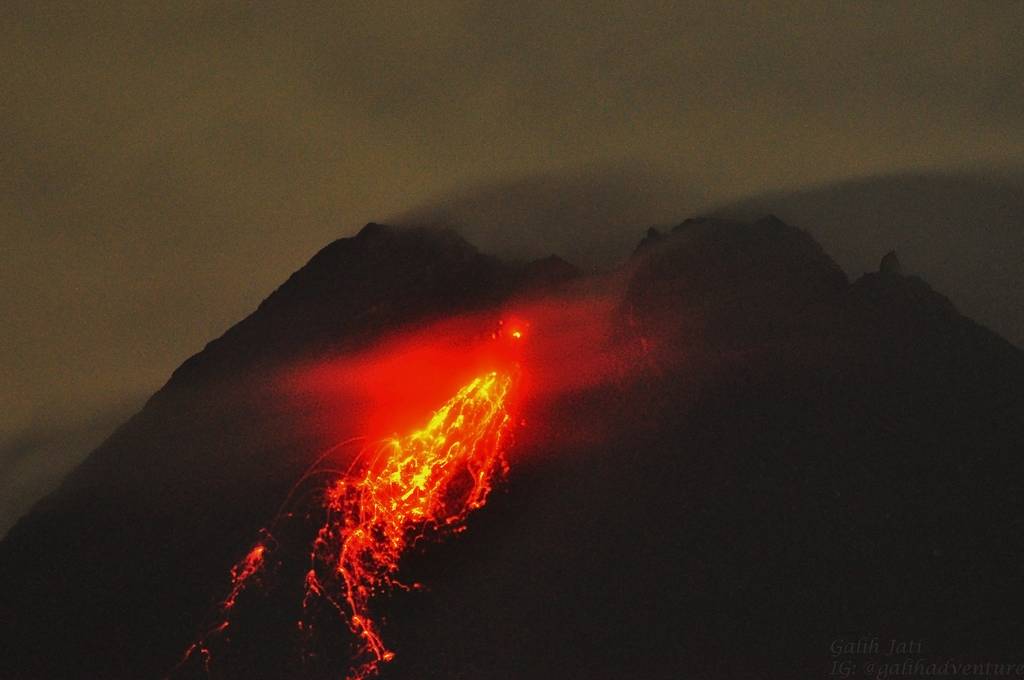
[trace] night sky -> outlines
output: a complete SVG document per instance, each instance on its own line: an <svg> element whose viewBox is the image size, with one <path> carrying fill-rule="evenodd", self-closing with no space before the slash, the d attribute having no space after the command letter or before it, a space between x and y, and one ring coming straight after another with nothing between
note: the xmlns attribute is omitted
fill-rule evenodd
<svg viewBox="0 0 1024 680"><path fill-rule="evenodd" d="M177 365L246 314L323 245L372 221L458 224L481 246L512 256L558 253L586 267L606 267L623 258L648 225L669 225L697 213L747 204L798 217L854 277L891 247L955 302L1020 345L1024 337L1019 256L1024 215L1024 2L714 4L702 9L675 3L589 2L304 4L291 8L233 3L5 3L0 10L0 72L3 78L0 219L0 532L167 378ZM963 188L935 220L934 205L950 195L949 183ZM857 192L859 178L875 178L874 193ZM898 230L915 223L913 238Z"/></svg>

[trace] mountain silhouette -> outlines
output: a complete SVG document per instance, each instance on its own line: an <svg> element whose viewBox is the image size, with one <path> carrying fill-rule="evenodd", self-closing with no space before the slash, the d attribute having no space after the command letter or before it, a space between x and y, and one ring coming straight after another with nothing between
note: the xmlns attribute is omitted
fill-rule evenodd
<svg viewBox="0 0 1024 680"><path fill-rule="evenodd" d="M772 211L791 224L805 227L849 273L873 271L881 254L892 248L898 251L907 271L919 274L952 296L959 308L1021 347L1024 343L1024 319L1019 312L1024 306L1019 284L1024 270L1019 253L1024 247L1024 170L1018 166L990 172L909 173L858 178L794 191L777 191L720 205L708 211L715 216L751 219Z"/></svg>
<svg viewBox="0 0 1024 680"><path fill-rule="evenodd" d="M748 222L710 218L690 219L666 233L650 232L626 264L607 275L583 276L557 257L520 265L482 254L453 232L368 225L358 235L326 246L250 315L181 366L158 393L0 541L0 678L204 677L201 666L177 664L229 584L229 572L294 491L318 455L340 441L366 434L359 402L333 402L316 391L282 392L280 378L295 367L390 348L383 338L431 329L458 317L471 326L494 310L545 309L529 326L538 343L588 319L565 301L613 290L609 327L570 337L557 356L540 359L568 374L595 345L623 348L626 355L554 390L537 377L523 395L508 477L461 534L411 552L401 573L426 589L388 594L380 603L389 642L398 653L383 678L642 678L806 677L831 671L833 640L866 637L924 640L924 656L1015 662L1024 626L1015 611L1024 600L1018 569L1023 550L1020 443L1024 437L1024 352L960 313L946 297L889 264L852 282L808 234L771 216ZM303 654L296 629L306 544L283 533L274 546L282 560L263 588L248 592L208 671L213 678L337 678L344 674L352 639L343 623ZM290 516L297 537L315 516Z"/></svg>

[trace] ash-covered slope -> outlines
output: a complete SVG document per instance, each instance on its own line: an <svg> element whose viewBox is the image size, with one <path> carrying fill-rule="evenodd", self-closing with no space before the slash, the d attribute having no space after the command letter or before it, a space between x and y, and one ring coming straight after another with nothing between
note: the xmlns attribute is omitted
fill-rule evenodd
<svg viewBox="0 0 1024 680"><path fill-rule="evenodd" d="M621 328L658 351L627 380L601 383L524 406L527 425L518 436L509 482L458 538L411 556L402 569L429 590L395 595L387 600L387 636L399 655L384 671L388 678L643 678L804 677L830 672L832 640L874 636L924 640L923 656L1014 661L1024 629L1015 612L1024 602L1018 564L1024 552L1019 451L1024 431L1024 354L960 314L921 280L888 270L850 282L810 237L772 217L750 224L712 220L687 221L669 235L651 234L622 273ZM224 587L224 576L316 452L328 445L293 425L320 405L275 399L260 379L276 365L313 352L366 345L380 332L423 319L491 305L527 288L542 289L572 274L556 261L517 268L480 255L453 235L372 228L326 248L252 315L183 366L149 404L0 543L0 624L9 652L0 657L0 676L15 678L154 678L169 670ZM213 667L214 677L336 677L338 663L299 662L282 602L270 596L249 601L229 656Z"/></svg>

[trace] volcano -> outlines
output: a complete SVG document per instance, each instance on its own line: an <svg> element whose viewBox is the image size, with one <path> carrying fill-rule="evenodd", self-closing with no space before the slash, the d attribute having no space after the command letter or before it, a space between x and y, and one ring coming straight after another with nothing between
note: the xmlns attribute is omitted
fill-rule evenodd
<svg viewBox="0 0 1024 680"><path fill-rule="evenodd" d="M835 673L838 647L865 640L914 642L922 658L1020 663L1023 533L1024 352L968 318L920 278L901 274L895 257L852 282L807 233L770 216L753 222L690 218L666 234L651 229L621 268L587 276L557 257L521 264L482 254L452 231L367 225L358 235L328 244L245 319L180 366L149 402L11 530L0 544L0 678L18 679L109 678L643 678L816 677ZM868 653L847 660L864 670Z"/></svg>

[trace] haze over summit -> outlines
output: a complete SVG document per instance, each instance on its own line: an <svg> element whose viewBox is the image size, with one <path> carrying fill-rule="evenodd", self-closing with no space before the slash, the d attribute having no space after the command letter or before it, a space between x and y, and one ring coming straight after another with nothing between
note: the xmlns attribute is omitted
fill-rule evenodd
<svg viewBox="0 0 1024 680"><path fill-rule="evenodd" d="M431 7L314 3L300 7L112 5L12 2L0 8L5 106L0 111L7 152L0 157L0 319L0 494L24 505L63 475L117 419L161 385L176 366L245 315L324 244L388 217L457 218L480 248L512 253L555 251L585 267L612 261L650 225L670 225L708 209L770 192L794 192L855 177L969 171L984 184L994 168L1024 156L1023 7L1018 3L938 3L830 6L769 3L726 8L584 3L449 4ZM976 224L965 230L944 223L938 238L978 261L1014 248ZM852 252L880 255L895 245L843 223ZM959 305L971 295L1013 300L1002 278L981 281L982 291L942 289ZM813 233L818 224L781 215ZM900 248L911 272L917 256Z"/></svg>
<svg viewBox="0 0 1024 680"><path fill-rule="evenodd" d="M703 214L750 221L771 213L811 233L852 278L876 269L883 254L896 249L908 273L918 274L949 295L960 310L1024 348L1024 290L1017 284L1024 279L1024 189L1024 167L1001 167L986 173L976 171L903 173L857 178L712 202L688 184L649 174L640 167L525 178L462 191L389 219L395 224L453 226L485 251L527 259L556 253L585 269L612 269L626 259L647 226L669 229L690 217Z"/></svg>

